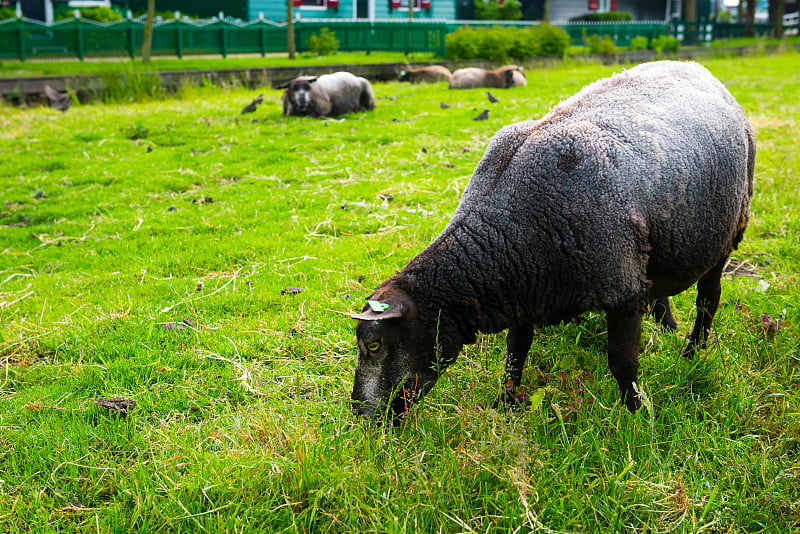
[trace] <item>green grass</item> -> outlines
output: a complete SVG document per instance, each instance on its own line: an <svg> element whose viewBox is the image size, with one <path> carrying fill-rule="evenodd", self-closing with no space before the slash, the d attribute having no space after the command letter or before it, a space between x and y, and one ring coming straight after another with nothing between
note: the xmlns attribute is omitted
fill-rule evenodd
<svg viewBox="0 0 800 534"><path fill-rule="evenodd" d="M48 108L0 109L0 532L20 532L790 532L800 529L800 359L797 338L799 283L800 129L800 54L781 56L709 60L705 63L736 95L757 130L759 150L752 222L736 257L762 278L727 277L709 349L691 362L678 356L695 313L693 289L673 299L682 335L666 335L647 322L643 330L640 382L650 402L634 417L617 403L617 385L606 367L605 317L590 313L584 322L537 330L525 379L525 392L541 401L536 408L510 414L491 409L503 375L504 335L487 335L466 350L402 427L379 429L354 418L348 403L355 365L353 320L369 290L403 266L443 229L490 138L502 125L539 117L559 101L620 66L570 65L528 73L529 86L496 93L501 103L489 105L482 90L448 91L445 85L375 84L378 109L333 121L280 116L280 92L264 88L266 101L254 116L236 115L258 91L188 88L178 98L138 103L76 106L63 114ZM118 396L137 401L130 416L116 418L95 400ZM476 123L470 119L491 105L490 120ZM306 290L298 294L281 294L287 286Z"/></svg>
<svg viewBox="0 0 800 534"><path fill-rule="evenodd" d="M414 61L430 61L436 59L434 54L419 53L408 56L399 52L375 52L368 54L357 52L343 52L326 56L314 56L309 53L299 54L293 61L284 55L270 55L266 57L255 56L204 58L199 58L188 56L184 59L171 58L153 59L148 66L144 66L140 59L132 60L122 57L118 61L100 60L79 61L75 60L55 61L0 61L0 78L58 75L83 73L90 74L126 73L132 71L161 71L251 68L322 65L345 64L366 64Z"/></svg>

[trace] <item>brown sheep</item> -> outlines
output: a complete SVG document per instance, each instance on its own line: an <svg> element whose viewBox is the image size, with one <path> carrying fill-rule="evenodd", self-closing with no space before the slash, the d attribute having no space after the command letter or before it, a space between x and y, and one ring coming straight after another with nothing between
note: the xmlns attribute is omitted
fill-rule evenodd
<svg viewBox="0 0 800 534"><path fill-rule="evenodd" d="M450 81L452 76L451 72L446 67L437 65L424 67L401 72L398 79L402 82L418 83L423 82L431 83L441 81Z"/></svg>
<svg viewBox="0 0 800 534"><path fill-rule="evenodd" d="M456 70L453 74L449 86L450 89L493 88L505 89L517 85L520 78L524 79L517 66L513 65L507 65L494 70L489 70L477 68L467 68Z"/></svg>

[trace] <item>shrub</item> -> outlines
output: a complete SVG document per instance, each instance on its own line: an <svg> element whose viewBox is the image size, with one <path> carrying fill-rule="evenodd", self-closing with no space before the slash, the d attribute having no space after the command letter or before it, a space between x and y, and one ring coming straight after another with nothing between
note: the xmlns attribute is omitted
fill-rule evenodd
<svg viewBox="0 0 800 534"><path fill-rule="evenodd" d="M310 50L316 55L321 56L334 55L338 50L339 42L334 33L329 31L328 27L323 27L318 34L312 34L308 39L306 43Z"/></svg>
<svg viewBox="0 0 800 534"><path fill-rule="evenodd" d="M522 19L522 10L520 0L507 0L501 4L496 0L475 0L475 15L478 20L518 20Z"/></svg>
<svg viewBox="0 0 800 534"><path fill-rule="evenodd" d="M618 11L608 11L610 12L596 13L591 13L570 19L573 20L599 22L609 22L628 21L632 21L633 17L630 12Z"/></svg>
<svg viewBox="0 0 800 534"><path fill-rule="evenodd" d="M108 7L94 7L90 8L79 9L81 18L103 23L111 22L123 19L122 15L113 9ZM74 10L69 10L57 17L56 20L60 20L74 18Z"/></svg>
<svg viewBox="0 0 800 534"><path fill-rule="evenodd" d="M3 7L4 8L0 8L0 20L4 20L14 18L16 17L16 13L14 9Z"/></svg>
<svg viewBox="0 0 800 534"><path fill-rule="evenodd" d="M643 50L647 49L648 45L648 38L645 36L638 36L631 39L631 50Z"/></svg>
<svg viewBox="0 0 800 534"><path fill-rule="evenodd" d="M658 57L661 58L662 52L677 53L680 47L680 43L677 38L671 36L661 35L651 40L651 47L655 50Z"/></svg>
<svg viewBox="0 0 800 534"><path fill-rule="evenodd" d="M534 30L536 35L536 40L538 44L538 55L544 56L563 57L571 45L571 39L568 33L562 28L543 23Z"/></svg>
<svg viewBox="0 0 800 534"><path fill-rule="evenodd" d="M455 32L446 35L447 56L452 59L478 59L501 60L513 57L520 60L536 56L563 56L570 44L570 38L566 31L557 27L544 24L538 26L531 26L523 28L505 27L479 28L461 27Z"/></svg>
<svg viewBox="0 0 800 534"><path fill-rule="evenodd" d="M608 35L601 37L595 33L584 38L585 43L588 48L589 53L597 54L597 53L609 56L616 54L617 48L615 43L612 37Z"/></svg>

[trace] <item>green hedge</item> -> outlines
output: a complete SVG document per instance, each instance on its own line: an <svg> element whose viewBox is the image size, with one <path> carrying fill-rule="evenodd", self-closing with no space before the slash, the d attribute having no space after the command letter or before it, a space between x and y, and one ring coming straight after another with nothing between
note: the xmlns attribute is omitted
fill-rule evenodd
<svg viewBox="0 0 800 534"><path fill-rule="evenodd" d="M518 59L524 59L539 56L564 56L570 45L570 36L562 29L551 25L544 24L525 28L509 27L478 28L463 26L456 31L445 36L447 51L447 57L453 59L477 59L500 60L511 58Z"/></svg>

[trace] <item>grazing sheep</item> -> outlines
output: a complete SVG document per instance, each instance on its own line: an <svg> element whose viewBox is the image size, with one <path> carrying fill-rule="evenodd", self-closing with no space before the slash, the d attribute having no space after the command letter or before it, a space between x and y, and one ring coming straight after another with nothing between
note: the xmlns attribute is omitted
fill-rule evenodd
<svg viewBox="0 0 800 534"><path fill-rule="evenodd" d="M478 68L469 68L459 69L453 72L449 85L449 89L495 88L505 89L520 83L520 79L525 80L523 76L516 65L507 65L494 70L489 70Z"/></svg>
<svg viewBox="0 0 800 534"><path fill-rule="evenodd" d="M450 81L452 75L448 68L441 66L435 65L406 71L401 71L398 80L401 82L406 82L415 83L426 82L431 83L441 81Z"/></svg>
<svg viewBox="0 0 800 534"><path fill-rule="evenodd" d="M521 122L501 129L492 140L464 192L457 210L441 234L403 269L376 288L357 323L358 357L352 399L359 413L366 416L388 411L398 420L421 395L430 390L443 370L456 359L463 345L474 342L477 332L495 333L508 328L504 402L513 401L532 340L534 325L554 325L588 311L606 311L609 366L630 412L641 406L635 388L641 320L649 304L662 328L676 329L667 298L697 283L697 317L684 356L689 357L704 347L719 302L721 272L731 251L739 244L748 221L755 159L755 135L742 110L724 86L699 64L664 61L645 64L593 83L557 106L541 120Z"/></svg>
<svg viewBox="0 0 800 534"><path fill-rule="evenodd" d="M369 81L362 77L357 77L347 72L337 72L319 76L302 76L286 82L277 87L286 89L282 97L284 115L304 115L316 118L321 117L333 117L348 113L375 109L374 95Z"/></svg>

